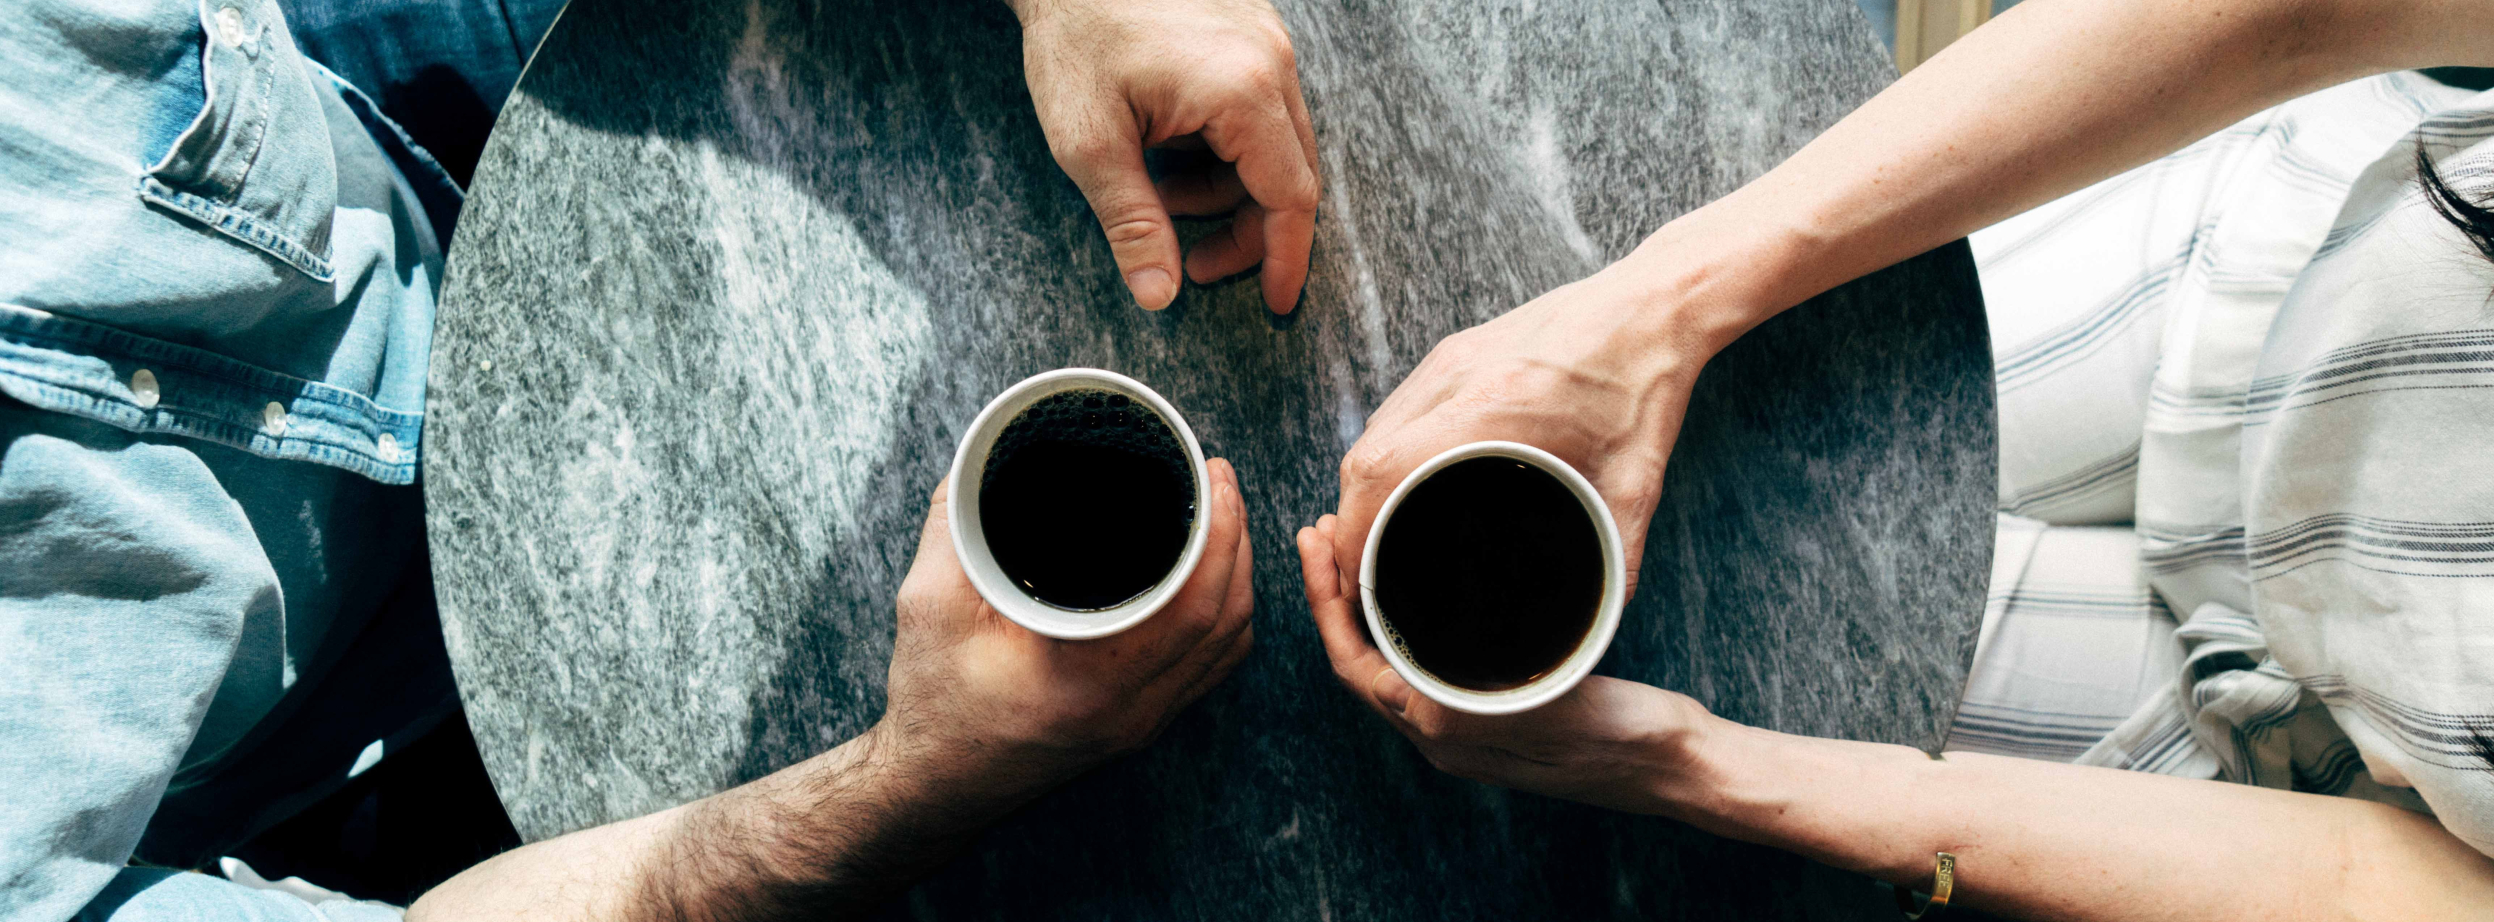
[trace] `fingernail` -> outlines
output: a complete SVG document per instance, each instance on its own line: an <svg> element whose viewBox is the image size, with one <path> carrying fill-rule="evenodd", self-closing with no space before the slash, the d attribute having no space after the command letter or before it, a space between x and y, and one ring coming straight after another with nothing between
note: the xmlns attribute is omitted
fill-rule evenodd
<svg viewBox="0 0 2494 922"><path fill-rule="evenodd" d="M1168 306L1175 299L1177 285L1167 271L1158 267L1147 267L1127 274L1126 281L1139 306L1147 310L1159 310Z"/></svg>
<svg viewBox="0 0 2494 922"><path fill-rule="evenodd" d="M1288 317L1293 315L1304 296L1304 288L1302 291L1294 294L1286 301L1277 304L1268 302L1268 306L1272 314L1278 317Z"/></svg>

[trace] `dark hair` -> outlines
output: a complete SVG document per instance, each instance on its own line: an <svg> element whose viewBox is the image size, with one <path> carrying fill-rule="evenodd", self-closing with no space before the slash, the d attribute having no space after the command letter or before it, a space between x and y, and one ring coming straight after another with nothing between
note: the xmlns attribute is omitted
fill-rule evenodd
<svg viewBox="0 0 2494 922"><path fill-rule="evenodd" d="M2490 260L2494 260L2494 209L2471 201L2450 185L2439 173L2420 142L2416 150L2416 166L2428 204L2443 218L2458 228L2474 247ZM2487 768L2494 768L2494 721L2467 721L2467 747Z"/></svg>
<svg viewBox="0 0 2494 922"><path fill-rule="evenodd" d="M2422 143L2418 143L2415 156L2417 169L2427 201L2438 214L2460 230L2473 246L2490 260L2494 260L2494 209L2472 201L2451 186L2439 173Z"/></svg>

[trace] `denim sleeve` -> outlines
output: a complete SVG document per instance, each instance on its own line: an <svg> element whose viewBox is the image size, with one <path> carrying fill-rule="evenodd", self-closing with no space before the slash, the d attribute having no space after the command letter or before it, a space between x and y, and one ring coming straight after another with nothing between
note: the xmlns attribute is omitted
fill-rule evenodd
<svg viewBox="0 0 2494 922"><path fill-rule="evenodd" d="M190 752L212 699L237 661L237 647L277 610L279 585L244 513L192 451L83 420L37 411L0 396L0 780L0 919L66 919L130 874L126 866L155 806L186 759L214 755ZM150 905L196 886L159 880L127 905Z"/></svg>
<svg viewBox="0 0 2494 922"><path fill-rule="evenodd" d="M401 922L402 913L382 904L339 899L314 903L281 891L248 887L204 874L153 868L125 868L74 918L76 922L314 922Z"/></svg>

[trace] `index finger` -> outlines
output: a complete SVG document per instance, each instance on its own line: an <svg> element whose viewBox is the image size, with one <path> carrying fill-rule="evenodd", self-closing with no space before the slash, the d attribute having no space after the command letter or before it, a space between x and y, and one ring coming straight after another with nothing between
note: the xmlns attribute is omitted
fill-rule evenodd
<svg viewBox="0 0 2494 922"><path fill-rule="evenodd" d="M1326 533L1333 516L1321 519L1319 527L1303 528L1296 537L1302 563L1305 592L1326 653L1339 682L1379 713L1387 712L1374 695L1374 677L1391 669L1378 649L1369 640L1350 603Z"/></svg>
<svg viewBox="0 0 2494 922"><path fill-rule="evenodd" d="M942 630L954 631L980 617L994 618L972 585L953 544L950 523L950 477L946 477L932 490L917 549L898 596L897 617L912 623L931 618L945 625ZM929 603L912 605L912 599Z"/></svg>
<svg viewBox="0 0 2494 922"><path fill-rule="evenodd" d="M1293 310L1304 287L1321 189L1314 162L1286 101L1269 98L1258 105L1217 117L1208 123L1202 135L1218 156L1235 163L1242 185L1264 211L1264 255L1261 274L1262 292L1269 309L1280 315ZM1279 92L1296 95L1295 85L1286 85Z"/></svg>

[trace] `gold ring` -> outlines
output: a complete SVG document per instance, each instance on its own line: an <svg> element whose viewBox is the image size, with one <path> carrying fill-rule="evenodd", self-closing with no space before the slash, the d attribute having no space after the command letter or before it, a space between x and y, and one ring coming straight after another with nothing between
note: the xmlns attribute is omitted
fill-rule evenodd
<svg viewBox="0 0 2494 922"><path fill-rule="evenodd" d="M1902 886L1896 887L1894 891L1899 909L1908 921L1937 917L1948 905L1952 894L1955 856L1947 852L1937 852L1935 856L1935 868L1931 893L1924 894Z"/></svg>

